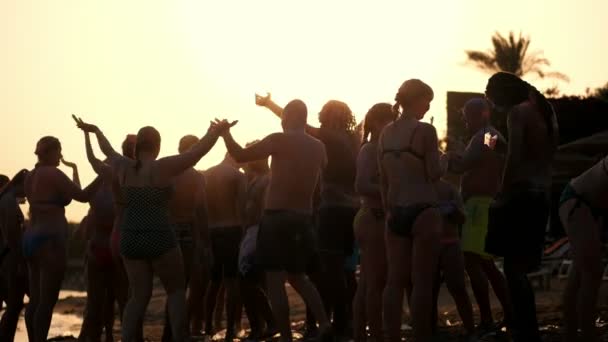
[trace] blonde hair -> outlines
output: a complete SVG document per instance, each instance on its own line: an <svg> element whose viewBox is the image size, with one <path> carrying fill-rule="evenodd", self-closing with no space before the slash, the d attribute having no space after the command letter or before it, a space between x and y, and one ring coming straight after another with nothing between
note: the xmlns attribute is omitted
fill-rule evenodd
<svg viewBox="0 0 608 342"><path fill-rule="evenodd" d="M409 79L402 84L399 89L395 97L395 103L393 106L393 110L398 113L403 113L399 110L404 108L404 110L415 102L422 98L427 98L431 101L434 97L434 93L432 89L429 85L418 79Z"/></svg>

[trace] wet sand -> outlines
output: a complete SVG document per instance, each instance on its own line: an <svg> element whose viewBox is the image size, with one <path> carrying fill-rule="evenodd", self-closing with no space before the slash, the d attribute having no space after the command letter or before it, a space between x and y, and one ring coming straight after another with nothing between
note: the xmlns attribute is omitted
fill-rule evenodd
<svg viewBox="0 0 608 342"><path fill-rule="evenodd" d="M59 302L55 308L55 312L49 334L50 339L58 336L77 337L79 333L86 299L86 293L79 291L62 291ZM561 317L561 297L564 284L554 278L551 291L537 291L537 305L544 341L560 341ZM446 289L442 288L439 299L440 329L444 341L459 341L458 337L462 332L461 323L452 300ZM147 341L159 341L162 334L165 297L164 292L157 281L145 320L144 331ZM294 331L298 332L302 329L305 311L303 303L297 295L288 287L289 299ZM603 341L608 341L608 288L603 288L600 297L600 316L598 323ZM19 323L17 334L15 341L27 341L27 336L23 316ZM496 298L492 298L493 311L495 312L495 319L502 319L500 307ZM120 341L120 325L117 319L114 329L115 340ZM482 341L509 341L501 336L489 336ZM406 342L410 334L406 325L404 325L404 336ZM243 317L243 328L247 327L247 319ZM55 340L69 341L73 339L66 338ZM406 322L408 317L406 312L404 316ZM220 338L222 334L218 334L215 338Z"/></svg>

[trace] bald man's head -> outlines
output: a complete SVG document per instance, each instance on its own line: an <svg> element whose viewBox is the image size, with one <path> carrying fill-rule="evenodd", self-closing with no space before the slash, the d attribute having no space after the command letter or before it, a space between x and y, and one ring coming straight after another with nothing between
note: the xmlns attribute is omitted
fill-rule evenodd
<svg viewBox="0 0 608 342"><path fill-rule="evenodd" d="M285 107L282 114L282 125L284 130L305 129L307 121L307 108L304 102L300 100L296 99L288 103Z"/></svg>
<svg viewBox="0 0 608 342"><path fill-rule="evenodd" d="M197 137L193 135L187 135L183 137L182 137L179 142L178 151L180 154L185 152L187 151L195 144L199 141L198 137Z"/></svg>

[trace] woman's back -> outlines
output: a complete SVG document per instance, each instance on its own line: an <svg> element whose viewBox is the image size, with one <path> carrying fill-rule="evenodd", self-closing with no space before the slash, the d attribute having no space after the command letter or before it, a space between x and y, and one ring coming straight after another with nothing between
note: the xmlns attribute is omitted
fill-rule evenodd
<svg viewBox="0 0 608 342"><path fill-rule="evenodd" d="M172 193L172 188L164 182L157 182L155 176L155 162L145 162L137 168L127 165L122 171L122 176L118 180L120 201L122 205L121 242L121 253L128 258L153 258L161 255L176 246L176 239L169 222L169 203Z"/></svg>
<svg viewBox="0 0 608 342"><path fill-rule="evenodd" d="M415 203L437 203L437 197L434 184L433 170L428 170L428 161L433 158L438 160L438 156L427 155L428 148L425 142L428 138L428 124L419 122L412 118L404 118L396 121L385 128L382 135L378 153L388 188L387 200L390 205L407 205Z"/></svg>

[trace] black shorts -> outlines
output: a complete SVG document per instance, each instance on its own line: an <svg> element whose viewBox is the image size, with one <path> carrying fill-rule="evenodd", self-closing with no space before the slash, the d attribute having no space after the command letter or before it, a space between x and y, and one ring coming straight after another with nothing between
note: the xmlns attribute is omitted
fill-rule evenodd
<svg viewBox="0 0 608 342"><path fill-rule="evenodd" d="M238 226L234 226L232 227L222 227L210 229L210 235L211 247L213 255L213 263L211 267L211 279L215 281L219 281L226 278L230 279L238 277L238 261L240 244L243 233L242 227Z"/></svg>
<svg viewBox="0 0 608 342"><path fill-rule="evenodd" d="M508 196L500 205L495 203L490 206L488 222L488 232L486 236L486 244L485 251L491 254L504 257L518 257L526 260L530 270L537 268L540 264L544 248L546 226L549 218L550 204L546 194L539 191L519 191Z"/></svg>
<svg viewBox="0 0 608 342"><path fill-rule="evenodd" d="M358 211L358 208L346 207L323 207L318 210L318 216L317 233L319 241L319 248L322 253L331 253L342 254L346 257L352 255L354 250L354 231L353 226L355 217Z"/></svg>
<svg viewBox="0 0 608 342"><path fill-rule="evenodd" d="M302 214L286 210L266 210L262 218L258 234L256 258L260 269L264 271L285 271L289 273L305 273L309 267L315 255L317 255L317 245L313 232L312 219L310 215Z"/></svg>

